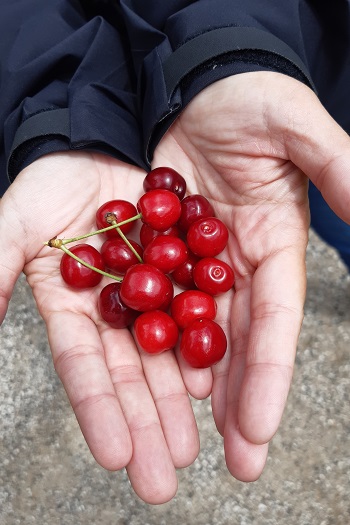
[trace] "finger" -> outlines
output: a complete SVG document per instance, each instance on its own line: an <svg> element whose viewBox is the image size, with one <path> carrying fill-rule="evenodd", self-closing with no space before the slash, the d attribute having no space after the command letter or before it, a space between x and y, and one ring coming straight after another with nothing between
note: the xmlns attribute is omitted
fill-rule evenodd
<svg viewBox="0 0 350 525"><path fill-rule="evenodd" d="M305 254L302 248L298 249L292 247L269 257L258 268L253 277L251 297L251 315L250 330L247 351L246 367L240 397L238 418L240 429L245 438L253 443L260 444L268 442L276 431L280 422L286 401L292 377L296 348L302 322L306 285Z"/></svg>
<svg viewBox="0 0 350 525"><path fill-rule="evenodd" d="M124 413L130 432L133 448L133 453L127 467L127 471L132 485L135 491L143 501L153 504L159 504L168 501L175 495L177 488L177 479L175 469L161 425L155 404L145 378L139 354L131 334L128 330L116 330L105 328L102 332L102 338L106 352L106 359L115 390Z"/></svg>
<svg viewBox="0 0 350 525"><path fill-rule="evenodd" d="M126 466L130 461L132 454L132 446L130 434L121 408L116 395L105 361L103 346L95 325L87 316L68 312L53 312L46 317L49 340L52 352L55 368L64 386L86 441L97 462L106 469L117 470Z"/></svg>
<svg viewBox="0 0 350 525"><path fill-rule="evenodd" d="M176 356L180 370L182 375L183 381L189 393L193 398L201 400L206 398L210 395L212 388L213 381L213 377L212 372L210 368L201 369L197 369L190 366L183 358L178 347L176 350Z"/></svg>
<svg viewBox="0 0 350 525"><path fill-rule="evenodd" d="M227 409L227 400L228 378L231 360L231 349L236 338L241 338L240 331L245 330L246 334L249 329L249 314L248 319L244 324L247 315L241 315L250 311L249 308L244 308L240 307L242 294L235 296L233 290L216 298L218 308L216 322L221 326L225 333L227 341L227 350L222 360L212 367L213 377L213 383L211 399L212 408L214 420L219 433L223 436Z"/></svg>
<svg viewBox="0 0 350 525"><path fill-rule="evenodd" d="M241 341L233 358L229 376L229 385L227 407L224 434L224 444L226 464L230 472L236 479L246 482L251 482L257 480L260 476L266 463L268 448L268 444L255 444L249 441L243 436L239 425L238 414L242 381L244 375L246 354L243 350L244 341Z"/></svg>
<svg viewBox="0 0 350 525"><path fill-rule="evenodd" d="M242 434L239 424L238 416L240 404L242 383L244 377L246 361L246 353L248 344L250 324L250 304L251 282L250 276L236 280L236 291L232 305L231 322L231 347L230 365L226 374L215 376L213 391L213 412L218 426L222 431L224 438L225 457L228 469L235 478L247 482L257 480L262 472L266 462L268 448L266 444L260 445L254 444L246 439ZM219 397L226 386L225 402ZM224 414L221 404L226 408Z"/></svg>
<svg viewBox="0 0 350 525"><path fill-rule="evenodd" d="M193 463L199 452L199 441L198 432L190 400L179 369L178 364L173 352L165 352L159 355L151 355L141 351L141 359L145 375L156 406L161 424L175 468L183 468Z"/></svg>
<svg viewBox="0 0 350 525"><path fill-rule="evenodd" d="M1 245L0 254L0 325L5 317L10 299L12 295L14 287L25 263L25 258L24 249L21 242L21 232L18 223L17 216L12 211L10 207L5 205L9 198L9 192L7 196L0 199L0 247ZM25 242L25 236L22 232L23 237L22 241Z"/></svg>

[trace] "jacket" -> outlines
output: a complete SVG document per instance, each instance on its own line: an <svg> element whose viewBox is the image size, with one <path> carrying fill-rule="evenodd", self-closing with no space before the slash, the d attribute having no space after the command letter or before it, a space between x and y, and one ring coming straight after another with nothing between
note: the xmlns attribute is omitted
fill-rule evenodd
<svg viewBox="0 0 350 525"><path fill-rule="evenodd" d="M1 15L0 22L0 120L1 145L0 156L0 192L4 191L22 169L41 156L55 151L84 150L105 153L148 170L156 146L169 127L194 96L208 85L227 76L250 71L275 71L294 77L314 90L328 111L346 131L350 132L350 109L348 99L348 87L350 83L350 5L348 0L339 0L332 4L323 0L184 0L48 0L0 0Z"/></svg>

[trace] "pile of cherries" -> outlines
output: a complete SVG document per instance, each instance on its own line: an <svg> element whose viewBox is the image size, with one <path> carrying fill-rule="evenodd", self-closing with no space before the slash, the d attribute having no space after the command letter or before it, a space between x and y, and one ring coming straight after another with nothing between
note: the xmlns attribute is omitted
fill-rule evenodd
<svg viewBox="0 0 350 525"><path fill-rule="evenodd" d="M217 312L216 296L230 290L234 284L234 273L231 267L217 257L226 247L229 235L227 228L223 222L215 216L214 209L206 198L198 194L186 195L186 181L180 174L171 168L161 167L149 172L143 183L144 193L136 204L123 200L112 200L102 205L96 213L97 231L68 240L52 239L46 244L64 250L60 266L61 275L66 283L75 288L90 288L98 285L105 275L113 280L103 288L99 296L99 312L104 321L114 328L125 328L133 325L136 342L143 351L153 354L159 353L175 348L180 338L180 350L183 357L192 367L201 368L212 366L224 356L227 345L225 333L215 319ZM69 250L65 245L70 242L84 239L95 234L105 235L105 240L99 251L90 244L77 244ZM138 220L142 221L138 242L127 236ZM183 290L174 297L174 283Z"/></svg>

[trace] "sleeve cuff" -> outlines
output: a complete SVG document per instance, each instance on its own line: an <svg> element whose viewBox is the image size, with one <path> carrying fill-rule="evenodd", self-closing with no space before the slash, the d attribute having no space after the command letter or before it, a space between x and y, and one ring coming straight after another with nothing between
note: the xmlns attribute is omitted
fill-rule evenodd
<svg viewBox="0 0 350 525"><path fill-rule="evenodd" d="M164 45L157 48L145 59L140 91L143 110L142 116L146 161L150 164L156 147L162 137L180 113L193 97L206 87L217 80L243 72L258 71L273 71L288 75L304 83L316 91L307 67L293 49L272 34L258 28L230 26L219 28L197 35L169 53L169 48Z"/></svg>

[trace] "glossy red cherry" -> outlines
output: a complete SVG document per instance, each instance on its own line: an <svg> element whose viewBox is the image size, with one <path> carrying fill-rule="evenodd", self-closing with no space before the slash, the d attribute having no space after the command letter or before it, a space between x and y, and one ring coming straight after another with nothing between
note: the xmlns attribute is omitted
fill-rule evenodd
<svg viewBox="0 0 350 525"><path fill-rule="evenodd" d="M143 257L145 263L151 264L155 266L164 273L171 273L176 267L184 262L187 258L188 253L186 244L179 237L165 236L156 236L145 248Z"/></svg>
<svg viewBox="0 0 350 525"><path fill-rule="evenodd" d="M196 264L200 258L189 252L188 256L185 262L178 266L176 268L172 273L172 278L175 283L180 287L186 289L195 289L196 287L195 283L193 279L193 269Z"/></svg>
<svg viewBox="0 0 350 525"><path fill-rule="evenodd" d="M215 319L217 308L215 299L210 295L198 290L187 290L175 296L171 304L171 315L178 327L183 331L193 320L201 318L211 319Z"/></svg>
<svg viewBox="0 0 350 525"><path fill-rule="evenodd" d="M210 319L197 319L187 326L182 335L180 347L181 354L186 362L191 366L195 368L206 368L213 365L222 359L225 354L227 346L227 340L223 329L214 321Z"/></svg>
<svg viewBox="0 0 350 525"><path fill-rule="evenodd" d="M164 275L168 281L167 285L168 287L169 293L165 294L163 302L161 304L158 309L165 311L167 311L173 299L174 295L174 288L173 283L169 276L170 275L165 274Z"/></svg>
<svg viewBox="0 0 350 525"><path fill-rule="evenodd" d="M158 354L171 349L177 344L179 332L175 321L166 313L160 310L155 310L143 313L135 320L134 329L135 339L142 350L151 354Z"/></svg>
<svg viewBox="0 0 350 525"><path fill-rule="evenodd" d="M144 249L155 237L162 235L167 235L176 237L180 237L180 230L175 224L163 232L155 230L145 223L143 223L140 229L140 241Z"/></svg>
<svg viewBox="0 0 350 525"><path fill-rule="evenodd" d="M182 231L187 232L191 224L197 220L203 218L216 216L213 208L209 201L203 196L198 194L194 194L188 196L181 201L181 212L180 217L178 221L178 225Z"/></svg>
<svg viewBox="0 0 350 525"><path fill-rule="evenodd" d="M234 273L231 267L226 263L216 258L207 257L207 258L200 259L193 269L193 278L196 285L199 289L213 296L226 292L233 287L235 279Z"/></svg>
<svg viewBox="0 0 350 525"><path fill-rule="evenodd" d="M181 203L178 197L171 191L164 189L154 189L144 194L139 200L137 204L137 209L142 215L142 221L146 223L154 229L158 231L165 231L177 222L181 213Z"/></svg>
<svg viewBox="0 0 350 525"><path fill-rule="evenodd" d="M107 268L108 268L118 274L124 274L129 267L139 262L139 261L135 254L120 236L119 238L108 239L104 242L101 248L101 254ZM143 250L141 246L130 238L129 241L138 254L142 257L143 253Z"/></svg>
<svg viewBox="0 0 350 525"><path fill-rule="evenodd" d="M227 244L229 235L228 230L224 223L219 219L215 217L209 217L200 219L192 223L187 233L187 243L191 251L198 256L203 257L214 257L223 251Z"/></svg>
<svg viewBox="0 0 350 525"><path fill-rule="evenodd" d="M68 255L69 254L64 253L61 259L60 268L61 275L66 283L72 287L81 289L93 287L99 284L102 278L101 274L85 266ZM100 253L93 246L86 244L79 244L70 249L71 252L82 260L90 265L103 271L105 270L104 262Z"/></svg>
<svg viewBox="0 0 350 525"><path fill-rule="evenodd" d="M125 328L133 323L139 314L140 313L126 306L121 300L120 293L121 283L115 282L116 283L111 283L104 287L101 292L99 298L99 309L102 319L112 327L118 329Z"/></svg>
<svg viewBox="0 0 350 525"><path fill-rule="evenodd" d="M150 171L145 178L143 184L144 191L147 192L154 189L166 189L176 194L181 201L186 193L186 182L184 178L175 170L171 168L167 167L159 167Z"/></svg>
<svg viewBox="0 0 350 525"><path fill-rule="evenodd" d="M133 266L127 270L123 279L120 292L122 300L126 305L135 310L140 311L148 311L158 309L165 309L167 304L171 301L174 292L171 280L162 272L150 264L141 263Z"/></svg>
<svg viewBox="0 0 350 525"><path fill-rule="evenodd" d="M128 201L118 199L109 201L104 204L97 210L96 215L96 222L98 229L102 229L111 225L107 220L107 217L111 214L115 216L118 223L133 217L137 215L137 211L135 206ZM129 233L135 225L136 220L126 224L120 227L121 231L125 234ZM108 238L119 237L117 230L113 229L108 231L104 233Z"/></svg>

